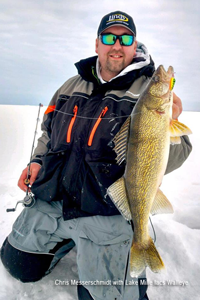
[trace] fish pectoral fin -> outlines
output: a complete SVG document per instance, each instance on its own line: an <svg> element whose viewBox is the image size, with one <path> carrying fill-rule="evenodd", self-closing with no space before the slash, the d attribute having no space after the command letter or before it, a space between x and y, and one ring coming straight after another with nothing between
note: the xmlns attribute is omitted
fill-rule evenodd
<svg viewBox="0 0 200 300"><path fill-rule="evenodd" d="M120 130L116 135L113 140L114 144L115 144L114 151L115 151L117 155L116 159L118 164L121 164L125 159L126 161L127 144L128 142L129 132L131 117L128 117L127 119L122 126Z"/></svg>
<svg viewBox="0 0 200 300"><path fill-rule="evenodd" d="M180 136L192 134L192 132L187 126L180 122L176 120L171 120L170 123L170 140L172 144L180 144L181 142Z"/></svg>
<svg viewBox="0 0 200 300"><path fill-rule="evenodd" d="M130 253L130 276L133 277L137 277L144 271L147 266L154 272L159 272L164 268L164 264L154 244L152 239L149 237L149 241L147 246L143 244L139 244L133 241Z"/></svg>
<svg viewBox="0 0 200 300"><path fill-rule="evenodd" d="M130 220L132 219L131 214L131 213L128 201L126 190L124 177L122 177L119 179L114 183L110 186L108 187L107 192L107 193L117 208L125 219L129 221Z"/></svg>
<svg viewBox="0 0 200 300"><path fill-rule="evenodd" d="M181 144L181 138L179 137L170 137L170 144L174 145L175 144Z"/></svg>
<svg viewBox="0 0 200 300"><path fill-rule="evenodd" d="M150 211L152 215L167 213L174 213L173 208L171 204L167 198L159 188L158 190L153 203Z"/></svg>

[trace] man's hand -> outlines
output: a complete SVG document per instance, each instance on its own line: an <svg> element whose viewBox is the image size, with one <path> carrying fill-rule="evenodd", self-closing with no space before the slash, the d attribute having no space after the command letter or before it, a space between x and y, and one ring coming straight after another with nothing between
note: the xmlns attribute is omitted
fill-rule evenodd
<svg viewBox="0 0 200 300"><path fill-rule="evenodd" d="M178 119L179 115L182 113L182 103L180 98L174 93L173 94L173 98L172 113L172 119Z"/></svg>
<svg viewBox="0 0 200 300"><path fill-rule="evenodd" d="M35 163L31 163L30 168L30 185L32 185L36 178L41 167L39 164ZM23 190L23 191L27 191L27 186L24 182L27 177L28 167L26 167L23 171L19 179L18 184L19 188Z"/></svg>

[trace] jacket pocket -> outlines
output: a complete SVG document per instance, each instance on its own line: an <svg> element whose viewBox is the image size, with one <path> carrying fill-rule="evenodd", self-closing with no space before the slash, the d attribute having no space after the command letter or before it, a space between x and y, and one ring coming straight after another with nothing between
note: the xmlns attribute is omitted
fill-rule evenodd
<svg viewBox="0 0 200 300"><path fill-rule="evenodd" d="M88 142L88 146L92 146L92 141L93 143L94 136L100 123L102 120L102 119L108 110L108 109L107 105L101 112L91 131L89 137Z"/></svg>
<svg viewBox="0 0 200 300"><path fill-rule="evenodd" d="M42 158L42 166L38 174L38 176L31 188L31 190L35 195L37 197L44 201L51 202L49 201L61 200L62 198L62 170L65 164L66 159L67 155L67 151L59 151L61 152L54 153L50 153L43 157Z"/></svg>
<svg viewBox="0 0 200 300"><path fill-rule="evenodd" d="M107 163L103 163L98 161L96 162L88 162L88 167L83 184L81 196L81 209L91 214L110 215L120 214L115 205L107 194L107 188L123 175L124 171L124 166L118 166L115 162Z"/></svg>
<svg viewBox="0 0 200 300"><path fill-rule="evenodd" d="M67 140L66 138L67 143L70 143L71 141L72 130L77 116L78 111L78 107L79 106L75 105L73 111L74 114L69 124L69 126L67 132Z"/></svg>

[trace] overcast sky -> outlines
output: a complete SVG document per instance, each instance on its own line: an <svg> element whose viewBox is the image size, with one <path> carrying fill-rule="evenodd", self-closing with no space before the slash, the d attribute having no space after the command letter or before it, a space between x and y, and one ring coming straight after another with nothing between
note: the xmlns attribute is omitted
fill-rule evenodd
<svg viewBox="0 0 200 300"><path fill-rule="evenodd" d="M130 0L89 0L85 1L81 0L0 0L0 104L9 104L38 105L40 102L47 105L55 92L67 79L76 74L74 63L83 58L95 55L95 41L97 28L102 17L111 11L122 10L133 16L137 29L137 39L146 45L156 65L163 64L167 69L170 64L174 67L176 80L175 92L183 100L183 110L200 111L199 93L200 89L200 4L200 0L142 0L138 1Z"/></svg>

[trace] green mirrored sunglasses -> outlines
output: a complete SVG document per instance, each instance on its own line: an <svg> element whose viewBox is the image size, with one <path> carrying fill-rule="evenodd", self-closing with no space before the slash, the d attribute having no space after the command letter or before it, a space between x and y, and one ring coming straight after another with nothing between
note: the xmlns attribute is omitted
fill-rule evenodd
<svg viewBox="0 0 200 300"><path fill-rule="evenodd" d="M131 46L133 43L135 39L136 38L132 35L126 35L128 34L121 35L117 35L109 33L107 34L103 34L99 35L99 37L102 43L106 45L113 45L115 44L117 39L119 39L120 44L123 46Z"/></svg>

